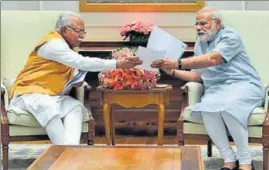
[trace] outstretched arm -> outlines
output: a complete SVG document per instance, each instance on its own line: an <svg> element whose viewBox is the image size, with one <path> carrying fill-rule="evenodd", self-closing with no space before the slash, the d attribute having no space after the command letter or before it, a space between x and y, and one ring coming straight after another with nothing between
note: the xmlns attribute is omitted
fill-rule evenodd
<svg viewBox="0 0 269 170"><path fill-rule="evenodd" d="M164 72L169 75L185 81L199 82L201 83L202 81L201 76L198 72L194 72L181 70L172 69L172 70L163 69Z"/></svg>

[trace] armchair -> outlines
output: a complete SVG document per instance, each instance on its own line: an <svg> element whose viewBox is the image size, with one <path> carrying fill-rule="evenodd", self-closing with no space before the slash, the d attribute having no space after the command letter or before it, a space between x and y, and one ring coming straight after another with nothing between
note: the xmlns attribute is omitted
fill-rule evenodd
<svg viewBox="0 0 269 170"><path fill-rule="evenodd" d="M8 170L8 151L9 143L15 141L31 141L48 139L46 132L32 115L33 114L20 110L8 109L9 100L7 96L11 85L16 76L23 67L27 60L29 54L36 43L49 31L53 29L56 22L57 17L60 13L60 11L2 11L1 14L1 54L1 98L1 140L3 152L3 166L4 170ZM89 145L93 145L93 141L95 130L94 118L90 115L83 117L83 125L82 129L81 142L85 142ZM89 93L91 89L89 86L85 85L82 87L73 89L73 96L84 104L86 108L90 109L89 102Z"/></svg>
<svg viewBox="0 0 269 170"><path fill-rule="evenodd" d="M236 29L240 33L246 48L247 52L251 58L252 63L258 72L266 88L266 93L263 107L258 107L253 110L249 118L248 128L249 132L249 142L254 143L261 143L263 147L263 169L268 170L269 138L269 90L269 84L268 69L267 71L269 60L268 48L269 44L268 41L262 41L268 39L269 35L267 32L269 29L268 19L269 15L269 11L221 11L224 18L224 25L232 27ZM203 140L208 140L208 156L212 155L211 151L212 143L203 125L203 121L201 119L190 116L190 109L192 105L200 101L200 99L203 94L203 84L193 82L189 82L181 88L182 98L183 98L181 112L178 122L177 136L178 140L178 145L184 145L184 140L188 139ZM251 29L247 26L251 19L253 26Z"/></svg>

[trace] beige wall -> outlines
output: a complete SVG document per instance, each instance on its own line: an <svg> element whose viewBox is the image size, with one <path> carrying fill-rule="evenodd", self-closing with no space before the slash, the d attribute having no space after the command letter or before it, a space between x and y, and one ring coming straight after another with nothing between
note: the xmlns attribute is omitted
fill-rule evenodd
<svg viewBox="0 0 269 170"><path fill-rule="evenodd" d="M86 40L121 40L124 38L120 36L119 31L122 24L128 23L134 20L146 20L157 25L166 30L180 39L186 41L194 41L196 36L195 31L193 26L195 19L195 13L154 13L118 13L112 12L114 13L81 13L82 17L85 19L85 23L87 31L87 35Z"/></svg>
<svg viewBox="0 0 269 170"><path fill-rule="evenodd" d="M86 40L93 41L115 41L124 39L119 34L119 30L121 26L125 23L129 23L133 20L139 20L141 19L146 20L161 27L162 28L178 38L185 41L195 41L196 35L193 25L195 21L195 13L191 12L172 12L168 13L148 12L95 12L91 13L80 13L83 17L85 19L87 35L86 36ZM32 1L3 1L1 4L1 9L4 10L68 10L73 11L79 13L78 1ZM206 6L210 6L220 10L246 10L250 9L261 10L269 10L269 2L255 1L206 1Z"/></svg>

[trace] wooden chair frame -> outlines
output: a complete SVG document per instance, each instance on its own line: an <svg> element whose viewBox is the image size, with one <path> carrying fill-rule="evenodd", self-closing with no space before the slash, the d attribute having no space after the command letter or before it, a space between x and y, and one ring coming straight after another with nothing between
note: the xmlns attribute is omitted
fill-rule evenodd
<svg viewBox="0 0 269 170"><path fill-rule="evenodd" d="M45 140L49 140L48 136L46 135L39 135L19 136L10 136L9 131L9 126L6 109L5 108L4 98L5 92L4 88L1 87L1 138L3 157L3 170L8 170L8 156L9 144L10 142L21 141L30 141ZM86 133L82 133L81 138L81 142L83 143L87 143L88 145L92 145L94 144L95 130L95 123L94 119L90 114L90 119L88 125L88 132ZM85 106L88 110L90 108L89 105L89 97L91 89L90 86L84 86L84 100Z"/></svg>

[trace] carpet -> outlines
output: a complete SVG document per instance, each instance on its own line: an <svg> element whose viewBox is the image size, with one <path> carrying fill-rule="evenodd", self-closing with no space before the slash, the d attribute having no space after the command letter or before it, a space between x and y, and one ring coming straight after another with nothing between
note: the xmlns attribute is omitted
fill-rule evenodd
<svg viewBox="0 0 269 170"><path fill-rule="evenodd" d="M9 153L9 169L12 170L24 170L41 154L51 145L49 144L33 144L29 145L23 144L10 144ZM207 149L205 145L201 145L201 149L205 167L205 170L218 170L223 165L223 161L217 149L216 149L214 145L213 148L212 153L213 153L212 157L208 157L207 154ZM251 150L254 164L256 170L262 170L262 147L260 146L251 146ZM2 152L1 154L1 159L2 157ZM235 149L234 146L233 149Z"/></svg>

